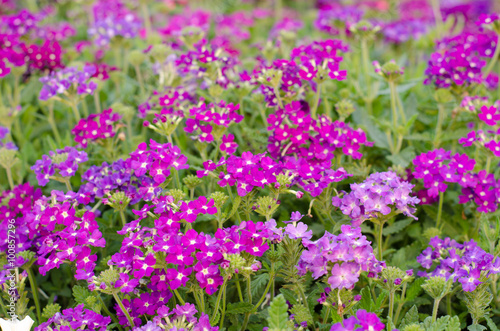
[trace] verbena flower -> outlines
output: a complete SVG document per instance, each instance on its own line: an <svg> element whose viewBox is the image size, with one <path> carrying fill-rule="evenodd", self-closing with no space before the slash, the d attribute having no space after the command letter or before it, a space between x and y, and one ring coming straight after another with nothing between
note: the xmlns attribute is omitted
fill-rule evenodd
<svg viewBox="0 0 500 331"><path fill-rule="evenodd" d="M43 155L41 160L37 160L31 168L35 173L38 182L40 186L44 186L48 183L52 176L56 175L64 178L74 176L80 163L86 162L88 159L87 153L83 151L79 151L72 147L67 146L63 149L59 149L54 152L50 150L49 155Z"/></svg>
<svg viewBox="0 0 500 331"><path fill-rule="evenodd" d="M428 247L417 257L417 261L426 269L431 271L422 272L418 272L419 276L428 277L433 277L437 276L453 280L453 282L460 282L464 291L470 292L476 289L476 287L484 281L483 277L488 278L490 275L500 273L500 258L494 256L481 249L474 240L468 241L461 244L449 238L441 239L436 236L431 239Z"/></svg>
<svg viewBox="0 0 500 331"><path fill-rule="evenodd" d="M359 184L351 184L351 193L346 193L341 197L332 197L332 204L340 209L344 215L348 215L352 219L353 225L358 226L364 221L373 218L378 218L392 214L402 213L412 218L417 219L414 215L415 210L414 205L420 202L418 198L411 196L413 185L400 179L396 173L392 172L373 173L363 182Z"/></svg>

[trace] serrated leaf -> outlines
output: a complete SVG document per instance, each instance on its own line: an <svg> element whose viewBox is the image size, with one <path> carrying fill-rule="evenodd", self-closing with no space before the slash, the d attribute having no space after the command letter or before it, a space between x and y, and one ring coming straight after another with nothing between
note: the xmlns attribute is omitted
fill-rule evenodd
<svg viewBox="0 0 500 331"><path fill-rule="evenodd" d="M460 331L461 329L460 324L460 320L458 316L453 316L449 321L447 326L445 330L448 331ZM494 331L496 330L491 330Z"/></svg>
<svg viewBox="0 0 500 331"><path fill-rule="evenodd" d="M83 287L78 285L74 285L72 291L73 291L73 295L75 299L76 302L80 304L85 303L86 299L91 295L90 291Z"/></svg>
<svg viewBox="0 0 500 331"><path fill-rule="evenodd" d="M241 203L241 198L242 197L238 196L234 199L232 206L232 208L231 210L226 218L226 220L229 220L237 211Z"/></svg>
<svg viewBox="0 0 500 331"><path fill-rule="evenodd" d="M485 317L487 324L491 331L499 331L498 327L497 327L493 321L489 316L485 316Z"/></svg>
<svg viewBox="0 0 500 331"><path fill-rule="evenodd" d="M408 218L403 220L394 222L393 224L383 229L383 235L385 236L400 232L401 231L405 228L412 223L413 219L412 218Z"/></svg>
<svg viewBox="0 0 500 331"><path fill-rule="evenodd" d="M445 330L446 326L447 326L450 319L450 316L446 315L448 316L443 316L439 318L433 323L432 322L430 329L429 327L428 331L441 331Z"/></svg>
<svg viewBox="0 0 500 331"><path fill-rule="evenodd" d="M357 307L359 309L363 309L369 312L373 312L373 303L371 293L369 288L368 287L364 287L360 292L361 296L361 300L358 302Z"/></svg>
<svg viewBox="0 0 500 331"><path fill-rule="evenodd" d="M289 318L287 313L288 309L288 305L287 304L284 295L280 294L271 301L270 306L268 310L269 314L268 320L269 328L273 330L285 330L287 327L287 323Z"/></svg>
<svg viewBox="0 0 500 331"><path fill-rule="evenodd" d="M298 303L297 299L296 298L296 293L289 289L283 288L281 288L280 291L281 293L285 298L288 301L293 305Z"/></svg>
<svg viewBox="0 0 500 331"><path fill-rule="evenodd" d="M466 328L470 331L481 331L486 330L488 329L484 326L479 324L472 324L474 325L470 325Z"/></svg>
<svg viewBox="0 0 500 331"><path fill-rule="evenodd" d="M256 297L267 284L269 280L269 274L267 273L263 273L254 277L254 278L251 282L251 289L252 297Z"/></svg>
<svg viewBox="0 0 500 331"><path fill-rule="evenodd" d="M398 155L388 155L386 158L394 164L402 167L405 168L409 165L412 159L416 156L415 151L413 146L408 146L397 154Z"/></svg>
<svg viewBox="0 0 500 331"><path fill-rule="evenodd" d="M402 320L399 326L400 329L404 328L406 326L413 324L417 324L419 323L419 319L418 310L416 306L414 304L410 309L405 315Z"/></svg>
<svg viewBox="0 0 500 331"><path fill-rule="evenodd" d="M406 295L406 301L409 302L413 301L422 291L423 290L421 286L422 286L425 281L425 278L421 277L416 279L408 289Z"/></svg>
<svg viewBox="0 0 500 331"><path fill-rule="evenodd" d="M381 292L377 298L375 302L375 307L381 307L383 300L387 297L388 293L384 291L385 292Z"/></svg>
<svg viewBox="0 0 500 331"><path fill-rule="evenodd" d="M236 304L230 303L227 307L226 314L243 314L252 311L254 305L248 302L240 302L238 303L234 303Z"/></svg>

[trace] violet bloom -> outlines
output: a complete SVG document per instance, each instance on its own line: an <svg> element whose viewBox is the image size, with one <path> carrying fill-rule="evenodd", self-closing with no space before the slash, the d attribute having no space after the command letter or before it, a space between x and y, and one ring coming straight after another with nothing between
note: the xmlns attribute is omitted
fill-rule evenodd
<svg viewBox="0 0 500 331"><path fill-rule="evenodd" d="M299 224L288 224L286 228L285 229L285 234L286 234L292 239L311 239L312 237L312 230L307 231L309 227L305 224L301 222L297 223Z"/></svg>
<svg viewBox="0 0 500 331"><path fill-rule="evenodd" d="M422 254L416 260L429 272L418 272L425 277L431 277L438 276L460 282L464 291L469 292L473 291L478 285L482 283L479 279L483 275L489 278L491 275L500 273L500 268L496 267L500 261L494 261L493 256L482 249L473 240L460 244L450 238L446 238L442 240L437 237L433 237L430 242L430 247L426 248ZM434 269L431 268L435 265Z"/></svg>
<svg viewBox="0 0 500 331"><path fill-rule="evenodd" d="M98 86L93 82L89 82L89 79L94 75L96 70L94 66L84 66L82 70L78 70L76 67L69 67L53 72L47 76L40 78L40 80L43 84L39 97L40 100L47 100L59 94L67 93L68 90L73 89L70 93L75 93L80 95L85 94L92 94Z"/></svg>
<svg viewBox="0 0 500 331"><path fill-rule="evenodd" d="M414 186L405 181L403 181L393 172L384 172L371 174L365 181L359 184L351 184L351 192L343 194L342 198L338 197L332 198L332 204L340 209L342 213L351 217L354 225L359 225L367 219L381 217L381 215L387 215L393 212L402 213L410 217L416 218L413 214L415 211L414 205L419 203L419 199L410 195Z"/></svg>
<svg viewBox="0 0 500 331"><path fill-rule="evenodd" d="M43 155L41 160L37 160L31 168L35 173L40 186L45 186L49 181L50 177L55 175L57 170L58 175L62 177L71 177L75 175L79 164L87 161L88 159L87 153L83 151L79 151L72 147L67 146L63 149L56 150L55 152L49 152L49 155Z"/></svg>

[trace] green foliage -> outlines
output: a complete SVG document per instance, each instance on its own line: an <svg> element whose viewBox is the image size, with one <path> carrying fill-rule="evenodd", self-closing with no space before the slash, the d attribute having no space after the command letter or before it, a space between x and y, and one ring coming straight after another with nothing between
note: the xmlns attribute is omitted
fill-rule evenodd
<svg viewBox="0 0 500 331"><path fill-rule="evenodd" d="M281 295L277 295L271 302L269 309L268 308L269 315L268 319L267 319L270 331L289 330L288 322L289 318L288 317L288 307L285 298Z"/></svg>
<svg viewBox="0 0 500 331"><path fill-rule="evenodd" d="M61 312L61 307L59 304L55 303L50 303L52 304L47 304L44 308L42 312L42 317L45 321L54 316L56 313Z"/></svg>

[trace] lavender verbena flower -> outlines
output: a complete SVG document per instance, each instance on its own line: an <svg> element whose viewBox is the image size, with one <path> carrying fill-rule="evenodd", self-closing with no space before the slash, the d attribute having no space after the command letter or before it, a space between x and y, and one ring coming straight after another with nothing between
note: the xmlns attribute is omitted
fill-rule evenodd
<svg viewBox="0 0 500 331"><path fill-rule="evenodd" d="M413 185L400 179L396 173L392 172L373 173L363 182L359 184L351 184L351 193L344 192L343 197L332 197L332 204L340 209L344 215L350 216L354 226L358 226L364 221L373 218L377 218L391 214L397 214L402 213L407 216L417 219L413 214L415 211L414 205L420 202L418 198L411 196Z"/></svg>
<svg viewBox="0 0 500 331"><path fill-rule="evenodd" d="M89 79L95 74L96 70L94 66L90 65L91 66L84 66L82 71L75 67L69 67L53 72L47 76L40 78L40 81L44 84L40 92L39 99L42 100L47 100L59 94L63 94L69 90L70 93L75 93L79 95L88 94L93 94L98 85Z"/></svg>
<svg viewBox="0 0 500 331"><path fill-rule="evenodd" d="M108 316L105 317L88 309L84 309L84 304L80 304L74 308L65 309L61 313L57 313L48 319L47 322L41 324L34 329L35 331L54 330L63 330L69 329L69 325L73 330L79 329L98 330L106 330L108 325L111 323L111 318Z"/></svg>
<svg viewBox="0 0 500 331"><path fill-rule="evenodd" d="M131 11L126 7L125 3L120 0L100 0L95 2L92 8L95 20L94 25L88 29L89 35L94 37L96 45L101 47L109 44L114 37L119 36L125 38L132 38L136 36L142 26L141 20L137 17L135 13Z"/></svg>
<svg viewBox="0 0 500 331"><path fill-rule="evenodd" d="M49 181L50 177L56 175L57 170L57 175L64 178L74 176L80 163L86 162L88 159L87 153L83 151L79 151L72 147L67 146L63 149L56 150L55 152L51 151L50 150L49 155L43 155L41 160L37 160L31 168L35 173L38 182L40 186L45 186Z"/></svg>
<svg viewBox="0 0 500 331"><path fill-rule="evenodd" d="M433 277L438 276L453 280L453 282L460 282L464 291L469 292L473 291L480 284L491 275L500 273L500 258L492 255L486 252L481 248L473 240L460 244L450 238L446 238L442 240L437 236L430 239L430 246L423 251L422 254L417 257L417 261L427 270L432 269L432 271L425 272L419 271L417 275L427 277Z"/></svg>
<svg viewBox="0 0 500 331"><path fill-rule="evenodd" d="M328 232L321 238L313 242L307 239L302 240L305 248L298 263L297 268L300 275L304 275L308 272L312 272L312 278L317 279L326 275L331 289L341 288L351 289L355 286L362 272L368 272L368 277L375 277L385 266L385 262L378 261L373 253L372 245L361 233L360 228L354 228L344 224L341 228L341 234L335 235Z"/></svg>

